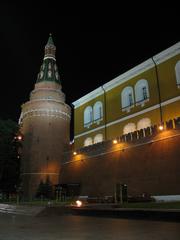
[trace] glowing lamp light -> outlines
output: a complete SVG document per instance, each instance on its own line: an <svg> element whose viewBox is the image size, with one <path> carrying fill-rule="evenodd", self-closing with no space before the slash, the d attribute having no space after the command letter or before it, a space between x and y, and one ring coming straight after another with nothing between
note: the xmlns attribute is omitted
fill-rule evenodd
<svg viewBox="0 0 180 240"><path fill-rule="evenodd" d="M117 144L117 140L115 138L113 141L113 144Z"/></svg>
<svg viewBox="0 0 180 240"><path fill-rule="evenodd" d="M22 136L20 135L18 135L17 138L19 141L22 140Z"/></svg>
<svg viewBox="0 0 180 240"><path fill-rule="evenodd" d="M163 125L160 125L159 128L160 132L161 131L164 129Z"/></svg>
<svg viewBox="0 0 180 240"><path fill-rule="evenodd" d="M78 200L76 202L77 207L81 207L82 205L82 201Z"/></svg>
<svg viewBox="0 0 180 240"><path fill-rule="evenodd" d="M77 151L76 153L74 150L73 155L77 155Z"/></svg>

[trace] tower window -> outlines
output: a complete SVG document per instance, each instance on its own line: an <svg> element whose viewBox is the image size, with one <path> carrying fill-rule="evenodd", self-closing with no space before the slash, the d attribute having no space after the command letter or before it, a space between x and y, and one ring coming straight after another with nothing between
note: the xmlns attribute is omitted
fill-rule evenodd
<svg viewBox="0 0 180 240"><path fill-rule="evenodd" d="M52 73L49 69L48 73L48 77L51 78L52 74Z"/></svg>
<svg viewBox="0 0 180 240"><path fill-rule="evenodd" d="M40 78L44 77L43 76L43 71L41 71L40 74Z"/></svg>

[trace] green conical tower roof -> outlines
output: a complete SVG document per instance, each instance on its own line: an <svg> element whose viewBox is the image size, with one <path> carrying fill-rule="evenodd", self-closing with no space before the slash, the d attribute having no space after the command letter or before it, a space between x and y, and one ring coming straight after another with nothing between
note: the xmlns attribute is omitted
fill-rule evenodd
<svg viewBox="0 0 180 240"><path fill-rule="evenodd" d="M46 46L45 44L45 53L42 65L41 66L40 71L37 78L37 82L47 81L56 82L60 84L60 79L57 66L56 64L56 60L55 56L56 48L53 41L52 36L50 33Z"/></svg>
<svg viewBox="0 0 180 240"><path fill-rule="evenodd" d="M48 41L46 45L47 46L51 45L55 46L52 38L52 34L50 32L49 36Z"/></svg>

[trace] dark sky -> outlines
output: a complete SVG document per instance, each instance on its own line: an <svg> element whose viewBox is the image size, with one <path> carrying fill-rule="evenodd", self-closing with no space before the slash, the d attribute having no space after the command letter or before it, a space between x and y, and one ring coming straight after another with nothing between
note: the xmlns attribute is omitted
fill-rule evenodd
<svg viewBox="0 0 180 240"><path fill-rule="evenodd" d="M25 1L25 5L14 3L4 3L0 2L0 51L1 55L0 59L0 81L1 85L0 104L0 118L10 118L17 121L20 114L21 104L25 102L29 99L29 93L33 89L39 69L43 59L44 51L44 47L51 31L57 50L56 57L62 82L63 91L66 95L67 103L70 103L142 62L174 44L180 40L179 13L179 7L175 6L173 7L157 8L157 6L146 6L142 9L138 10L120 7L119 11L113 12L84 12L84 16L79 14L74 15L53 4L37 3L34 5Z"/></svg>

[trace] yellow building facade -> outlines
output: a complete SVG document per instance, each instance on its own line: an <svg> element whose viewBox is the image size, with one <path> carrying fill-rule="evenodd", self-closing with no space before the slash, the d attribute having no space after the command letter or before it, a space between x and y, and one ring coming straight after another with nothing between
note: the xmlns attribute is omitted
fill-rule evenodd
<svg viewBox="0 0 180 240"><path fill-rule="evenodd" d="M76 149L94 144L100 142L113 139L119 136L155 125L160 125L170 120L180 116L180 41L178 43L156 55L150 58L141 64L126 72L96 89L73 103L74 107L74 141Z"/></svg>

